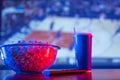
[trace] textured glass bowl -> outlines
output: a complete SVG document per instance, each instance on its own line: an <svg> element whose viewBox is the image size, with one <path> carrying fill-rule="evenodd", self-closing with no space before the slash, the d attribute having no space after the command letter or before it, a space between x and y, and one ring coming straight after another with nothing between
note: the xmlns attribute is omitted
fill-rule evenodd
<svg viewBox="0 0 120 80"><path fill-rule="evenodd" d="M41 72L46 69L50 67L54 61L56 57L57 50L61 48L59 47L54 45L46 44L7 44L9 45L4 45L0 46L1 52L1 54L2 60L3 58L6 65L17 73L23 73L21 72L25 73L34 72L32 73L37 72Z"/></svg>

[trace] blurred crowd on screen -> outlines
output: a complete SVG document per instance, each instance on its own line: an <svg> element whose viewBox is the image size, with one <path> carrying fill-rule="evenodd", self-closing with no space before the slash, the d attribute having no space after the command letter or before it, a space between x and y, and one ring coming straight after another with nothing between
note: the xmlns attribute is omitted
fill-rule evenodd
<svg viewBox="0 0 120 80"><path fill-rule="evenodd" d="M19 9L21 8L28 12L28 14L34 14L32 15L40 17L49 15L66 16L71 16L71 17L76 15L77 14L81 17L89 17L93 18L98 17L102 14L105 14L107 18L113 18L120 19L120 0L3 0L3 8L14 7L18 8Z"/></svg>

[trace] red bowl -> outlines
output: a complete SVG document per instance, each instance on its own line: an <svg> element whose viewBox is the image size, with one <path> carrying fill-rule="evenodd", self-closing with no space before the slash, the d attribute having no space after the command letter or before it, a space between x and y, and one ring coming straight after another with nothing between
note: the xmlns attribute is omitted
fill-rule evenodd
<svg viewBox="0 0 120 80"><path fill-rule="evenodd" d="M15 44L3 45L1 46L2 56L6 65L10 68L12 69L18 73L25 72L40 72L46 69L51 66L54 61L56 57L57 50L61 48L60 47L53 45L40 43L38 44Z"/></svg>

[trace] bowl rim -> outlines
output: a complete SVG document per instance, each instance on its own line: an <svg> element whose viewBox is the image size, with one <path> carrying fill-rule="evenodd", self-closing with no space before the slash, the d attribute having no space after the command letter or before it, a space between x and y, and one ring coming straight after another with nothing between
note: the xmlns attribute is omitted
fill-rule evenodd
<svg viewBox="0 0 120 80"><path fill-rule="evenodd" d="M59 46L50 44L41 43L37 43L31 44L33 43L29 43L23 44L25 43L22 44L17 43L13 44L8 44L0 45L0 48L8 46L19 46L17 45L22 46L30 45L34 46L32 45L37 46L48 46L55 47L57 49L61 49Z"/></svg>

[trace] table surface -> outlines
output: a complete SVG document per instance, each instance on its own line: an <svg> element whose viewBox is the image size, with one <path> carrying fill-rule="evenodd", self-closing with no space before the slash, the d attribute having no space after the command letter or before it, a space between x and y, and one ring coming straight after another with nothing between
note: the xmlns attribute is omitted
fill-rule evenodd
<svg viewBox="0 0 120 80"><path fill-rule="evenodd" d="M120 69L94 69L85 73L73 74L59 75L45 76L41 74L16 74L14 71L10 70L0 70L0 80L120 80Z"/></svg>

